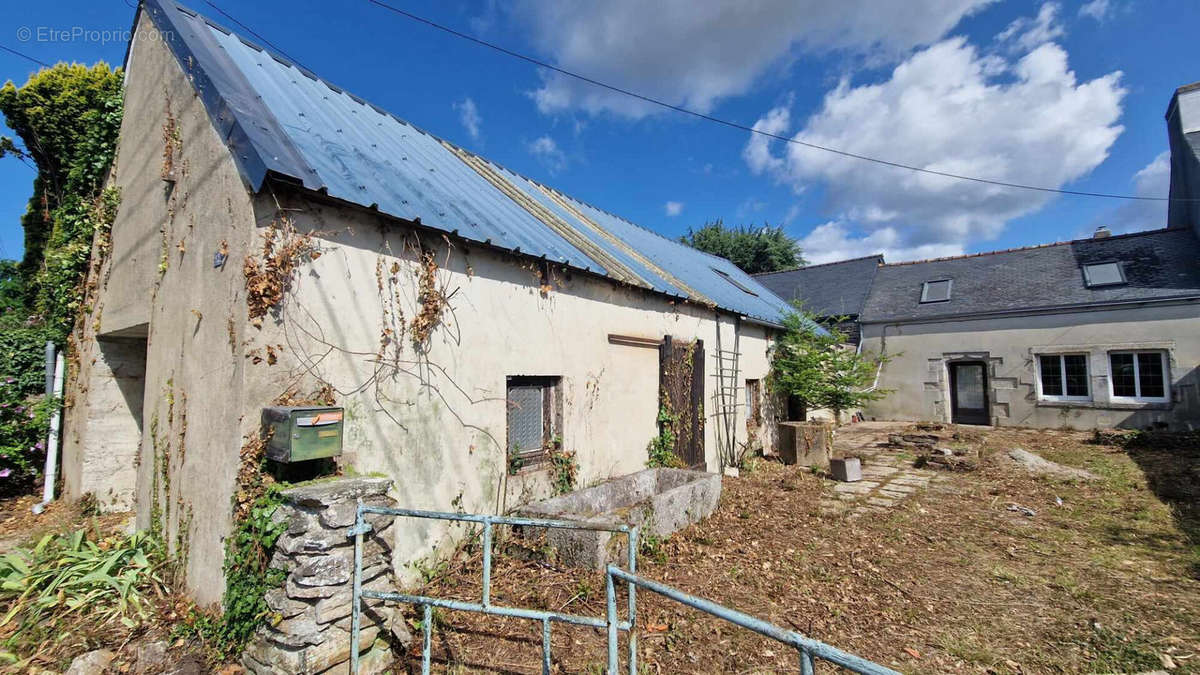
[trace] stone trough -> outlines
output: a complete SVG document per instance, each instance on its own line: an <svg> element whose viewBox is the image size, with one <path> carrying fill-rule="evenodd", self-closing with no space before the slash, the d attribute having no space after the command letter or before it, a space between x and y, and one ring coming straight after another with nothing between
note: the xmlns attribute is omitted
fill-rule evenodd
<svg viewBox="0 0 1200 675"><path fill-rule="evenodd" d="M521 507L519 513L526 516L618 525L639 525L642 536L650 535L665 537L710 515L717 507L721 490L721 477L717 474L688 470L661 468L641 471L551 499ZM545 532L547 542L555 551L560 562L572 566L602 569L608 563L625 564L627 537L622 533L599 531L550 529L535 528L537 533Z"/></svg>

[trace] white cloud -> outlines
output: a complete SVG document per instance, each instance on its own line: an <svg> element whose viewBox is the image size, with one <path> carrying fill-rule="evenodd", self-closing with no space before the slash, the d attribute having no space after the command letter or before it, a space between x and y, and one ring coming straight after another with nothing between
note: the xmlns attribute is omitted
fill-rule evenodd
<svg viewBox="0 0 1200 675"><path fill-rule="evenodd" d="M805 260L810 264L819 264L883 253L886 262L892 262L960 255L964 252L961 245L951 243L945 244L931 243L914 246L906 246L897 228L887 227L875 230L864 236L856 236L845 222L831 221L816 227L806 236L799 240Z"/></svg>
<svg viewBox="0 0 1200 675"><path fill-rule="evenodd" d="M1057 188L1088 174L1107 157L1110 148L1124 128L1118 123L1124 94L1119 71L1082 83L1068 67L1066 51L1054 43L1043 44L1016 60L982 54L962 38L954 37L917 52L895 68L887 80L855 87L845 80L826 95L822 105L793 137L798 140L944 172ZM749 168L800 191L811 183L823 183L826 205L838 222L810 242L809 255L824 258L811 244L868 252L885 247L899 257L954 254L969 241L996 237L1009 220L1041 209L1053 195L952 179L884 166L752 135L743 154ZM767 112L758 124L778 129L789 115L777 109Z"/></svg>
<svg viewBox="0 0 1200 675"><path fill-rule="evenodd" d="M771 148L772 138L762 134L770 134L774 136L784 136L791 126L790 115L790 110L788 106L780 106L769 111L752 126L754 130L761 133L752 134L747 144L743 150L743 157L750 169L755 173L772 172L783 170L785 163L785 159L772 155Z"/></svg>
<svg viewBox="0 0 1200 675"><path fill-rule="evenodd" d="M567 159L565 154L558 146L554 139L545 134L527 144L527 150L545 166L553 175L567 167Z"/></svg>
<svg viewBox="0 0 1200 675"><path fill-rule="evenodd" d="M476 141L480 140L482 120L477 107L472 98L468 97L463 100L453 104L453 109L459 113L459 119L464 128L472 139Z"/></svg>
<svg viewBox="0 0 1200 675"><path fill-rule="evenodd" d="M754 220L768 205L767 202L751 196L743 200L735 209L735 215L738 221Z"/></svg>
<svg viewBox="0 0 1200 675"><path fill-rule="evenodd" d="M1079 15L1089 17L1097 21L1103 21L1110 16L1111 13L1115 8L1109 0L1092 0L1083 4L1079 10Z"/></svg>
<svg viewBox="0 0 1200 675"><path fill-rule="evenodd" d="M1129 201L1102 214L1094 221L1094 226L1106 225L1113 233L1121 233L1157 229L1167 227L1167 201ZM1169 193L1170 177L1170 151L1163 151L1146 166L1135 173L1132 179L1135 195L1143 197L1167 197ZM1082 232L1081 236L1089 236L1092 232Z"/></svg>
<svg viewBox="0 0 1200 675"><path fill-rule="evenodd" d="M1032 18L1026 17L1019 18L1010 23L1006 29L996 36L996 40L1000 42L1012 42L1015 49L1029 51L1065 35L1065 30L1058 21L1058 16L1061 8L1057 3L1049 2L1042 5L1036 17Z"/></svg>
<svg viewBox="0 0 1200 675"><path fill-rule="evenodd" d="M675 217L681 214L684 207L683 202L673 201L667 201L664 206L665 213L669 217Z"/></svg>
<svg viewBox="0 0 1200 675"><path fill-rule="evenodd" d="M773 66L785 65L805 54L837 50L853 56L895 59L915 46L938 41L965 16L993 0L916 0L880 3L875 0L844 0L835 4L820 0L705 0L655 0L560 1L521 0L511 11L512 18L529 29L534 44L559 67L666 101L708 112L721 98L743 94ZM544 114L579 108L593 114L605 112L636 118L662 110L640 101L548 71L542 73L542 85L531 94Z"/></svg>

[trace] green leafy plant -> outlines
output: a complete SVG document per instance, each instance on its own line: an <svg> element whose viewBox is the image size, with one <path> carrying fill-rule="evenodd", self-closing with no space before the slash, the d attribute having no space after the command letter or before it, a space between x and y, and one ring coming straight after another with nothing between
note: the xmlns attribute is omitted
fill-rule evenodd
<svg viewBox="0 0 1200 675"><path fill-rule="evenodd" d="M185 623L176 628L175 636L187 638L189 633L198 635L212 650L218 658L230 658L240 652L259 626L270 618L271 612L265 600L266 592L284 585L286 571L269 568L273 547L287 528L287 523L273 518L282 501L280 484L271 483L265 487L261 495L249 504L248 515L235 523L235 530L226 542L224 568L226 587L222 602L223 613L217 618L195 610Z"/></svg>
<svg viewBox="0 0 1200 675"><path fill-rule="evenodd" d="M35 73L22 87L8 81L0 91L0 109L9 128L20 138L23 148L11 138L0 139L0 155L12 155L35 164L38 172L33 185L33 194L21 223L25 231L24 258L19 267L28 304L57 335L59 344L63 344L81 306L82 280L88 266L97 219L97 207L103 183L114 156L122 115L122 71L101 62L92 67L62 63Z"/></svg>
<svg viewBox="0 0 1200 675"><path fill-rule="evenodd" d="M507 457L507 469L509 475L517 475L524 466L526 461L521 457L519 444L515 444L509 451Z"/></svg>
<svg viewBox="0 0 1200 675"><path fill-rule="evenodd" d="M796 395L812 408L829 408L839 418L842 411L881 398L890 392L869 387L875 376L876 368L889 359L880 355L861 354L845 344L845 336L830 324L822 331L818 328L819 324L811 314L792 312L783 318L784 329L774 349L768 382L773 390L781 396Z"/></svg>
<svg viewBox="0 0 1200 675"><path fill-rule="evenodd" d="M152 597L161 595L166 586L159 573L167 561L160 541L144 533L92 540L83 529L71 533L46 535L31 549L17 549L0 557L0 632L6 635L0 656L12 662L40 649L42 642L57 639L78 629L91 631L113 625L132 630L150 615Z"/></svg>
<svg viewBox="0 0 1200 675"><path fill-rule="evenodd" d="M639 538L639 552L642 556L650 559L659 564L665 564L668 559L667 553L665 549L663 538L650 532L646 532Z"/></svg>
<svg viewBox="0 0 1200 675"><path fill-rule="evenodd" d="M682 467L682 461L675 452L676 438L675 427L678 422L678 416L672 413L665 402L660 405L657 421L659 428L659 434L651 439L647 449L649 457L645 465L649 468L661 468L666 467L677 468Z"/></svg>
<svg viewBox="0 0 1200 675"><path fill-rule="evenodd" d="M575 489L578 472L578 464L575 451L563 451L561 438L556 437L552 442L548 455L551 471L552 484L556 495L560 495L568 493Z"/></svg>
<svg viewBox="0 0 1200 675"><path fill-rule="evenodd" d="M59 402L44 397L44 345L51 332L41 328L0 328L0 495L9 495L25 491L38 477L45 454L45 439L50 415L57 410Z"/></svg>

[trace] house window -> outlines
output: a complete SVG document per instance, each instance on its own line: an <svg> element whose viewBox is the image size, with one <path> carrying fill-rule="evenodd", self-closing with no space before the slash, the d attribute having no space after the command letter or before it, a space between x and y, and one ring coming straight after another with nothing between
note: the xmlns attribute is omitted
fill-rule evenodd
<svg viewBox="0 0 1200 675"><path fill-rule="evenodd" d="M760 380L756 379L749 379L745 381L746 413L746 421L748 430L752 432L761 426L762 422L762 410L761 387Z"/></svg>
<svg viewBox="0 0 1200 675"><path fill-rule="evenodd" d="M920 303L926 303L943 302L948 301L951 297L951 293L952 281L948 279L923 282Z"/></svg>
<svg viewBox="0 0 1200 675"><path fill-rule="evenodd" d="M507 441L509 469L512 473L525 468L539 465L547 459L548 451L559 438L561 431L561 377L510 376L507 380Z"/></svg>
<svg viewBox="0 0 1200 675"><path fill-rule="evenodd" d="M1040 397L1044 400L1090 400L1090 391L1087 354L1044 354L1039 356L1039 371Z"/></svg>
<svg viewBox="0 0 1200 675"><path fill-rule="evenodd" d="M1126 280L1124 276L1122 267L1119 262L1106 262L1082 265L1085 282L1088 287L1099 287L1125 284Z"/></svg>
<svg viewBox="0 0 1200 675"><path fill-rule="evenodd" d="M1132 351L1130 352L1113 352L1109 353L1111 398L1116 402L1164 402L1168 400L1167 379L1168 370L1165 351Z"/></svg>

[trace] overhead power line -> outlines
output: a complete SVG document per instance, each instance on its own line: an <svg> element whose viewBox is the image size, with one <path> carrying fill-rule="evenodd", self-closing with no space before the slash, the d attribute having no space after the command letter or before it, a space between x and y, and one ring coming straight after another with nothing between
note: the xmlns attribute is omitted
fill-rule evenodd
<svg viewBox="0 0 1200 675"><path fill-rule="evenodd" d="M52 67L50 64L18 51L3 45L0 45L0 50L7 52L32 62L36 64L47 68Z"/></svg>
<svg viewBox="0 0 1200 675"><path fill-rule="evenodd" d="M277 52L300 67L311 71L298 60L288 54L247 25L243 23L210 0L205 0L207 4L227 19L234 23Z"/></svg>
<svg viewBox="0 0 1200 675"><path fill-rule="evenodd" d="M411 20L509 56L607 90L686 115L776 140L859 160L936 176L1008 188L1076 196L1143 201L1172 201L1167 197L1157 197L1055 188L996 180L941 171L865 155L808 142L755 128L744 124L703 113L600 81L565 69L452 28L378 0L367 0L372 4L388 10ZM1189 199L1177 201L1195 201Z"/></svg>

